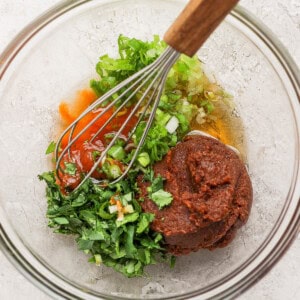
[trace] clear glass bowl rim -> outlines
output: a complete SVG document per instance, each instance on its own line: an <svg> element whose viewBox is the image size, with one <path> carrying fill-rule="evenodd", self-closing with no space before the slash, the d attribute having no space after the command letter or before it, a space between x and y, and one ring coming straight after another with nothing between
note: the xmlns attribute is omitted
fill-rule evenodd
<svg viewBox="0 0 300 300"><path fill-rule="evenodd" d="M252 272L241 277L237 275L243 268L252 263L256 255L261 253L266 245L276 233L276 225L272 230L268 237L252 257L248 259L246 263L242 265L230 275L230 278L237 277L233 285L230 285L216 292L212 290L223 285L228 279L223 279L206 288L183 295L168 297L168 296L163 299L185 299L199 295L200 293L204 296L215 299L233 298L251 286L265 275L283 255L287 250L299 232L300 226L300 197L295 210L285 231L277 243L265 258L256 267ZM50 23L76 7L94 0L69 0L67 1L61 1L41 15L27 26L13 39L0 56L0 82L13 60L23 48L40 31ZM13 265L28 279L33 282L36 286L55 298L74 299L82 299L81 296L70 291L50 280L35 267L21 252L11 240L8 233L2 225L1 214L0 216L0 248ZM300 105L300 73L296 64L291 57L288 52L271 31L253 15L244 8L238 6L230 13L233 17L246 26L264 42L276 57L284 69L290 80L299 103ZM291 199L286 202L280 217L282 222L283 213L288 209ZM299 152L296 158L298 166L294 179L299 177ZM92 299L99 299L96 295L88 294L84 294ZM297 144L299 150L299 126L298 128ZM104 299L108 299L106 295L100 295ZM115 297L115 299L125 299L120 297ZM59 280L65 280L60 277Z"/></svg>

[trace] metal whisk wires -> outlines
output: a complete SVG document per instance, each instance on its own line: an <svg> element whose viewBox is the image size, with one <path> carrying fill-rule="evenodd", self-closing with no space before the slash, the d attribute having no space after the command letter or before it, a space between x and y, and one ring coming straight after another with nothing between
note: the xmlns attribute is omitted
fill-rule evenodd
<svg viewBox="0 0 300 300"><path fill-rule="evenodd" d="M59 138L55 149L56 167L56 172L57 176L61 181L60 173L64 171L61 166L61 162L66 153L72 161L71 147L93 124L103 116L118 103L121 103L112 114L91 138L89 142L93 142L98 135L116 118L118 114L130 101L134 97L139 94L138 99L125 121L114 135L112 139L96 161L91 169L85 176L76 189L83 185L85 181L89 178L106 157L107 153L116 142L131 119L138 113L140 114L128 137L126 138L125 145L129 142L137 127L142 120L146 120L146 126L141 138L131 159L123 173L111 183L115 183L123 179L132 166L146 138L153 121L162 93L169 70L180 56L179 52L168 46L160 57L154 62L122 82L94 102L71 124L66 128ZM74 136L75 129L79 122L89 113L112 99L113 100L90 121L79 133ZM64 137L69 134L67 146L61 150L61 144ZM112 96L121 93L114 100Z"/></svg>

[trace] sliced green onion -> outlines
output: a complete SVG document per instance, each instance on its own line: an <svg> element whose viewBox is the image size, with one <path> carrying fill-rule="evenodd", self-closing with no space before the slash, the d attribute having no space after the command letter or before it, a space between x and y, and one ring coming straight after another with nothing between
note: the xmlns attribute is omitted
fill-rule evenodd
<svg viewBox="0 0 300 300"><path fill-rule="evenodd" d="M109 161L105 161L103 165L102 164L102 169L104 173L105 173L109 180L110 179L114 179L118 178L122 174L121 170L119 166L115 164L111 164Z"/></svg>
<svg viewBox="0 0 300 300"><path fill-rule="evenodd" d="M100 216L102 218L106 220L110 219L114 216L113 215L107 212L106 213L106 208L108 204L108 202L104 202L101 206L98 212L98 213Z"/></svg>
<svg viewBox="0 0 300 300"><path fill-rule="evenodd" d="M148 153L147 152L143 152L139 154L137 159L140 164L144 167L148 166L150 162L150 158Z"/></svg>
<svg viewBox="0 0 300 300"><path fill-rule="evenodd" d="M125 214L129 213L133 213L134 211L134 209L132 205L130 204L129 204L125 206L123 210L123 211Z"/></svg>
<svg viewBox="0 0 300 300"><path fill-rule="evenodd" d="M121 197L121 201L123 206L127 205L127 203L132 201L133 197L132 192L130 192L122 196Z"/></svg>
<svg viewBox="0 0 300 300"><path fill-rule="evenodd" d="M168 122L165 127L166 127L167 131L171 134L173 134L175 132L179 125L179 120L174 116L172 116L170 120Z"/></svg>
<svg viewBox="0 0 300 300"><path fill-rule="evenodd" d="M118 210L117 205L112 205L108 207L109 213L112 214L117 212Z"/></svg>
<svg viewBox="0 0 300 300"><path fill-rule="evenodd" d="M112 179L115 179L119 177L119 175L120 177L122 173L118 165L111 165L110 168L110 175Z"/></svg>
<svg viewBox="0 0 300 300"><path fill-rule="evenodd" d="M161 125L164 126L168 121L171 117L171 115L162 111L163 110L157 109L155 117L156 122Z"/></svg>
<svg viewBox="0 0 300 300"><path fill-rule="evenodd" d="M120 161L124 158L126 154L125 151L122 146L118 145L113 145L115 146L112 146L108 152L108 155L115 159L116 159Z"/></svg>

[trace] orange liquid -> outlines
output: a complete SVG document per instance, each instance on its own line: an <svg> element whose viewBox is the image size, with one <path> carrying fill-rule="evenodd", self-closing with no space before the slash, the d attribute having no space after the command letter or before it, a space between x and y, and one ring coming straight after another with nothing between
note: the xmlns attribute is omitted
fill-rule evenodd
<svg viewBox="0 0 300 300"><path fill-rule="evenodd" d="M242 159L245 160L246 158L246 143L244 137L244 133L243 124L241 118L235 115L232 110L229 106L222 103L217 103L219 104L215 104L215 109L212 114L213 119L209 119L206 123L200 125L195 122L197 121L192 122L191 126L192 130L200 130L205 132L215 137L225 144L230 145L234 147L239 150Z"/></svg>
<svg viewBox="0 0 300 300"><path fill-rule="evenodd" d="M64 170L65 166L65 162L70 162L75 163L77 171L75 175L71 175L64 173L60 173L61 180L60 184L65 187L67 186L73 189L80 183L80 172L89 172L95 164L95 152L100 154L106 147L107 141L104 135L117 132L124 123L132 110L131 108L125 108L120 111L113 120L104 127L100 134L96 136L92 143L90 138L94 137L97 132L111 116L114 112L116 108L111 108L106 112L93 124L88 126L87 130L83 132L70 148L71 152L71 157L67 154L65 154L62 160L61 165ZM74 122L87 107L97 99L97 97L93 91L89 89L85 89L78 92L76 98L71 103L63 102L59 106L59 111L62 121L64 129ZM100 107L91 111L78 122L73 134L73 139L93 120L102 112L104 108ZM133 116L123 130L121 136L126 137L137 122L137 117ZM68 145L69 133L67 133L62 140L61 147L63 149ZM100 179L105 178L105 175L100 172L96 171L91 175L95 178Z"/></svg>

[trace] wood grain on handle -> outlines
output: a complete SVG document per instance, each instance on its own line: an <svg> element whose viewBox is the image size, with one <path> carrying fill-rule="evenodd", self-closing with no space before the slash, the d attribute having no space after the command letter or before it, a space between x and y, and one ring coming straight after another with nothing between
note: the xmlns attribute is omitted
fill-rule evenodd
<svg viewBox="0 0 300 300"><path fill-rule="evenodd" d="M206 40L236 4L237 4L238 0L191 0L165 34L164 41L174 49L189 56L193 56Z"/></svg>

